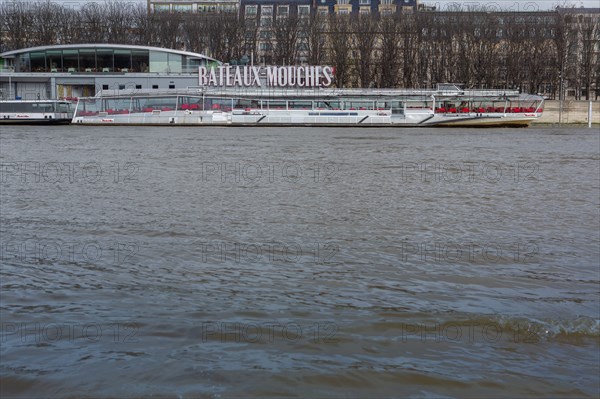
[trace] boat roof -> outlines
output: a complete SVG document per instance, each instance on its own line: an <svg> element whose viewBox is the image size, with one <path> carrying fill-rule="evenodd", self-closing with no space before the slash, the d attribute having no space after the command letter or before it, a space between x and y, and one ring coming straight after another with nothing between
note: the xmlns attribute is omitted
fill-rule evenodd
<svg viewBox="0 0 600 399"><path fill-rule="evenodd" d="M23 53L51 50L68 49L91 49L89 48L102 49L106 48L117 49L144 50L162 52L181 55L194 58L205 59L217 62L220 64L221 62L215 59L202 54L192 52L162 48L158 47L134 45L115 44L95 43L83 43L79 44L68 44L56 45L42 46L26 48L0 53L0 58L14 58Z"/></svg>
<svg viewBox="0 0 600 399"><path fill-rule="evenodd" d="M517 90L447 90L425 89L348 89L326 88L311 89L283 88L229 88L189 87L185 89L174 89L161 91L146 89L102 90L96 94L96 98L101 98L122 96L133 97L158 97L191 96L238 97L266 98L282 98L303 97L307 98L332 97L363 97L367 98L374 97L413 97L417 99L431 98L432 96L445 97L496 97L500 98L516 96L538 98L533 95L521 95Z"/></svg>

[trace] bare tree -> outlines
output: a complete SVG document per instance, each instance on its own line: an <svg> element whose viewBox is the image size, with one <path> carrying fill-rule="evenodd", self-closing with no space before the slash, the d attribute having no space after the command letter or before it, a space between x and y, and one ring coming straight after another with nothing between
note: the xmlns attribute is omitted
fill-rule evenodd
<svg viewBox="0 0 600 399"><path fill-rule="evenodd" d="M307 57L307 62L312 65L320 65L325 61L326 53L326 38L327 20L325 16L319 14L315 14L302 20L300 29L303 34Z"/></svg>
<svg viewBox="0 0 600 399"><path fill-rule="evenodd" d="M332 15L329 17L327 34L329 41L329 61L335 68L335 85L338 87L345 87L349 83L350 75L350 52L351 48L350 41L351 37L350 28L350 21L349 16L343 15Z"/></svg>
<svg viewBox="0 0 600 399"><path fill-rule="evenodd" d="M181 22L181 15L176 13L161 13L153 15L152 26L156 32L157 46L174 49L179 47L178 42L180 38Z"/></svg>
<svg viewBox="0 0 600 399"><path fill-rule="evenodd" d="M131 39L132 44L141 45L152 45L157 43L156 32L153 27L152 20L153 20L151 15L149 15L145 5L139 4L131 8L131 20L132 28L134 33Z"/></svg>
<svg viewBox="0 0 600 399"><path fill-rule="evenodd" d="M183 39L186 51L195 52L204 52L206 47L206 37L205 32L206 26L197 19L196 15L184 15L182 23Z"/></svg>
<svg viewBox="0 0 600 399"><path fill-rule="evenodd" d="M2 50L8 50L22 48L30 46L30 35L32 31L33 21L33 13L30 5L20 2L14 2L12 3L4 3L0 4L0 23L3 34L0 35L2 42Z"/></svg>
<svg viewBox="0 0 600 399"><path fill-rule="evenodd" d="M131 38L134 12L131 3L125 3L113 1L107 1L104 6L104 13L106 17L107 38L105 39L110 43L122 43L126 44L132 42Z"/></svg>
<svg viewBox="0 0 600 399"><path fill-rule="evenodd" d="M381 39L378 57L380 61L379 66L379 72L378 87L393 87L397 86L399 79L399 61L400 47L399 49L400 24L396 16L384 16L380 22L380 35Z"/></svg>
<svg viewBox="0 0 600 399"><path fill-rule="evenodd" d="M286 17L280 15L273 21L272 28L272 37L275 44L273 54L273 63L282 65L286 64L288 65L295 64L298 58L298 38L300 30L300 18L296 15L290 15Z"/></svg>
<svg viewBox="0 0 600 399"><path fill-rule="evenodd" d="M59 33L64 22L61 20L62 12L61 13L62 7L50 1L45 1L34 6L33 11L33 22L31 27L32 45L44 45L50 43L58 43Z"/></svg>
<svg viewBox="0 0 600 399"><path fill-rule="evenodd" d="M94 43L105 43L107 35L106 32L106 23L103 6L95 2L90 2L81 7L80 16L82 23L81 37L83 42Z"/></svg>
<svg viewBox="0 0 600 399"><path fill-rule="evenodd" d="M600 41L600 24L598 20L588 16L583 16L578 20L577 27L580 36L582 85L586 88L586 94L585 99L589 101L591 94L592 84L594 81L598 55L595 51Z"/></svg>
<svg viewBox="0 0 600 399"><path fill-rule="evenodd" d="M375 44L378 39L377 21L369 15L360 15L351 20L352 39L354 46L353 50L356 54L354 65L358 79L358 87L370 87L374 82L374 75L373 60Z"/></svg>

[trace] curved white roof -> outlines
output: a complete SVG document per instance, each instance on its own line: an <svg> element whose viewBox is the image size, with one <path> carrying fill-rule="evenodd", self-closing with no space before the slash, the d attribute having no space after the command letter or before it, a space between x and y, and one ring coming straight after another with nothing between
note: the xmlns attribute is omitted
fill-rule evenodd
<svg viewBox="0 0 600 399"><path fill-rule="evenodd" d="M24 53L57 49L76 49L83 48L87 49L92 48L98 49L99 48L124 49L137 50L145 50L170 53L174 54L183 55L194 58L204 59L221 63L220 61L202 54L184 51L148 46L114 44L96 44L82 43L80 44L70 44L58 45L40 46L9 51L0 54L0 57L5 58L12 58L20 54Z"/></svg>

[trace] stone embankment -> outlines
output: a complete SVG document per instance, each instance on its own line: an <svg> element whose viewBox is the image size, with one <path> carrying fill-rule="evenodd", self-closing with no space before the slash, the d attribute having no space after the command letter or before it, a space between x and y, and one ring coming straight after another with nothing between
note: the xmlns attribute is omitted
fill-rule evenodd
<svg viewBox="0 0 600 399"><path fill-rule="evenodd" d="M562 122L565 124L588 124L588 113L589 101L585 101L565 100L563 108L563 115ZM549 124L559 124L559 115L560 105L559 101L545 101L543 117L534 123ZM592 104L592 124L600 124L600 101L594 101Z"/></svg>

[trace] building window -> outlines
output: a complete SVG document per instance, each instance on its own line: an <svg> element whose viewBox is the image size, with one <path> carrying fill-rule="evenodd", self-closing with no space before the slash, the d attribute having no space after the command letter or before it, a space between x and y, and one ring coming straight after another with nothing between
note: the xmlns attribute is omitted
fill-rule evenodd
<svg viewBox="0 0 600 399"><path fill-rule="evenodd" d="M256 16L258 11L257 8L258 8L257 5L249 5L245 7L245 14L248 16Z"/></svg>
<svg viewBox="0 0 600 399"><path fill-rule="evenodd" d="M298 8L298 14L304 16L308 16L310 13L310 6L308 5L299 5Z"/></svg>
<svg viewBox="0 0 600 399"><path fill-rule="evenodd" d="M199 4L198 7L198 12L201 13L215 13L219 11L217 6L215 5L207 5Z"/></svg>
<svg viewBox="0 0 600 399"><path fill-rule="evenodd" d="M107 90L109 89L109 85L105 84L103 85L102 86L102 90Z"/></svg>
<svg viewBox="0 0 600 399"><path fill-rule="evenodd" d="M159 87L159 85L152 85L152 89L158 89Z"/></svg>
<svg viewBox="0 0 600 399"><path fill-rule="evenodd" d="M391 5L393 4L393 0L381 0L381 4L386 5Z"/></svg>
<svg viewBox="0 0 600 399"><path fill-rule="evenodd" d="M289 6L285 5L286 6L278 6L277 11L277 15L283 17L288 17L289 13Z"/></svg>
<svg viewBox="0 0 600 399"><path fill-rule="evenodd" d="M117 87L119 87L119 90L124 90L125 89L125 85L121 84Z"/></svg>
<svg viewBox="0 0 600 399"><path fill-rule="evenodd" d="M170 5L168 4L164 5L158 4L154 4L153 6L154 12L170 12Z"/></svg>
<svg viewBox="0 0 600 399"><path fill-rule="evenodd" d="M261 16L267 16L271 17L273 13L273 6L261 6Z"/></svg>
<svg viewBox="0 0 600 399"><path fill-rule="evenodd" d="M337 0L337 4L342 5L347 5L349 4L349 0Z"/></svg>
<svg viewBox="0 0 600 399"><path fill-rule="evenodd" d="M175 85L173 84L169 84L169 89L175 89Z"/></svg>
<svg viewBox="0 0 600 399"><path fill-rule="evenodd" d="M192 12L192 5L190 4L180 4L182 5L177 4L173 4L173 11L177 13L183 13Z"/></svg>
<svg viewBox="0 0 600 399"><path fill-rule="evenodd" d="M369 0L360 0L359 3L361 5L370 5L371 1Z"/></svg>
<svg viewBox="0 0 600 399"><path fill-rule="evenodd" d="M142 85L136 85L136 89L142 89Z"/></svg>

